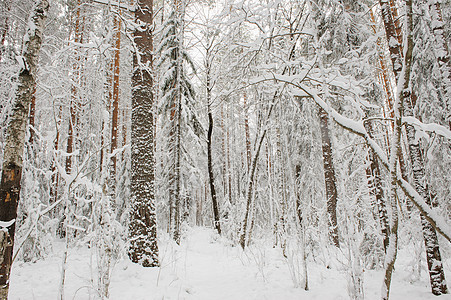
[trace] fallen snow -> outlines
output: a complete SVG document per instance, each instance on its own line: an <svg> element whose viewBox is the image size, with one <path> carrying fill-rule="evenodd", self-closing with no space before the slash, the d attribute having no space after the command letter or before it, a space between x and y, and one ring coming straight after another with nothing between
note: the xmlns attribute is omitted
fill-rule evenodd
<svg viewBox="0 0 451 300"><path fill-rule="evenodd" d="M329 269L311 261L308 264L310 291L305 291L301 288L295 288L291 279L287 261L283 256L280 248L272 248L271 242L258 241L243 252L240 247L234 247L226 240L217 236L212 230L201 228L188 229L187 237L180 247L171 242L167 236L162 237L159 244L161 264L161 268L144 268L132 263L126 258L119 260L114 269L110 289L110 299L167 299L219 299L276 299L349 299L347 292L346 269L337 267ZM44 260L33 263L16 262L13 266L10 293L10 300L25 299L57 299L63 245L60 240L55 246L55 254ZM97 299L96 294L95 250L84 247L69 250L67 274L65 291L66 299ZM410 283L411 274L407 266L412 258L400 251L392 282L392 290L390 299L429 300L438 300L451 299L450 295L436 297L431 294L426 271L422 273L420 280ZM364 272L365 299L380 299L380 291L383 275L383 270ZM448 277L450 276L449 264L445 264Z"/></svg>

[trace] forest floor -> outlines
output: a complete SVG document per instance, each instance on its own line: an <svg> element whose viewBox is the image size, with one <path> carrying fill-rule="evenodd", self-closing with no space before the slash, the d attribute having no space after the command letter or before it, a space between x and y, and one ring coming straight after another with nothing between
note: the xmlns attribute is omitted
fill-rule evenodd
<svg viewBox="0 0 451 300"><path fill-rule="evenodd" d="M224 299L240 300L255 299L261 300L268 299L280 300L291 299L349 299L347 284L348 269L344 266L327 268L320 264L308 261L309 292L294 285L293 277L302 278L302 266L295 263L296 257L288 255L288 259L283 256L280 248L273 248L270 243L256 242L243 252L241 248L232 246L224 239L219 238L211 229L197 228L188 229L185 239L180 247L175 245L166 237L160 237L161 268L144 268L132 263L126 258L118 260L113 269L110 288L110 299L131 300L146 299L203 299L207 300ZM34 263L24 263L19 261L14 264L11 279L10 300L49 299L57 299L60 282L63 243L59 240L59 245L54 246L54 255ZM86 247L71 248L69 254L65 290L65 299L97 299L96 292L95 251ZM451 295L436 297L431 294L427 275L424 271L413 280L410 262L413 257L401 249L392 282L392 290L390 299L427 300L450 300ZM379 299L383 274L382 270L366 270L364 274L364 287L365 299ZM450 260L445 265L448 279L451 275Z"/></svg>

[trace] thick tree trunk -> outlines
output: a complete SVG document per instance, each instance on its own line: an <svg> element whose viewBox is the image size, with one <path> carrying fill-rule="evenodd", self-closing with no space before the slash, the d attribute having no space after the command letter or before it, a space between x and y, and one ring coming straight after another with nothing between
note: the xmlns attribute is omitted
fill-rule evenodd
<svg viewBox="0 0 451 300"><path fill-rule="evenodd" d="M28 30L24 39L24 44L22 52L23 66L18 78L19 83L16 93L16 99L9 125L8 124L4 153L0 186L0 229L3 233L1 238L2 242L0 257L1 264L0 269L0 299L8 299L9 282L12 260L18 201L21 188L21 180L23 161L23 155L28 115L30 106L35 88L35 79L39 54L42 42L45 21L49 6L47 0L41 0L36 2L31 15Z"/></svg>
<svg viewBox="0 0 451 300"><path fill-rule="evenodd" d="M329 234L330 238L332 242L336 247L340 247L339 241L338 230L337 216L336 212L337 202L337 193L335 172L333 163L332 154L332 147L330 138L329 134L328 121L328 113L321 108L319 110L321 132L324 173L326 189L327 209L328 218Z"/></svg>
<svg viewBox="0 0 451 300"><path fill-rule="evenodd" d="M447 111L446 119L447 118L449 128L451 129L451 63L448 45L444 29L444 23L442 15L441 5L439 0L429 0L429 10L431 15L432 21L431 25L435 40L434 48L437 62L442 79L442 87L445 101L444 106Z"/></svg>
<svg viewBox="0 0 451 300"><path fill-rule="evenodd" d="M379 1L381 8L382 20L383 20L385 31L390 53L394 73L396 80L403 66L402 59L402 52L398 40L398 36L397 36L395 23L391 11L389 0L381 0Z"/></svg>
<svg viewBox="0 0 451 300"><path fill-rule="evenodd" d="M154 99L152 70L153 34L153 0L142 0L137 2L138 8L135 12L136 21L141 24L142 28L136 29L134 33L137 52L133 54L134 69L132 80L133 90L132 99L131 174L131 201L129 231L130 247L128 253L131 260L145 267L152 267L159 266L155 198L155 166L154 145L155 141L154 122Z"/></svg>

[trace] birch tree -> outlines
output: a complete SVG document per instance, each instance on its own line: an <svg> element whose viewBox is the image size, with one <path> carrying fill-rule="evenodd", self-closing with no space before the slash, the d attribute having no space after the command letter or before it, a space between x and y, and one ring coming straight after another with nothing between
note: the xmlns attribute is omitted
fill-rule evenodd
<svg viewBox="0 0 451 300"><path fill-rule="evenodd" d="M8 299L9 282L12 260L15 232L16 225L17 209L21 187L21 179L23 162L22 159L24 149L27 121L28 120L29 108L35 88L39 54L42 42L45 22L49 6L46 0L36 1L30 16L28 28L24 41L21 58L21 68L19 76L19 83L11 119L8 125L0 186L0 219L1 223L0 244L0 257L1 261L0 274L0 299Z"/></svg>

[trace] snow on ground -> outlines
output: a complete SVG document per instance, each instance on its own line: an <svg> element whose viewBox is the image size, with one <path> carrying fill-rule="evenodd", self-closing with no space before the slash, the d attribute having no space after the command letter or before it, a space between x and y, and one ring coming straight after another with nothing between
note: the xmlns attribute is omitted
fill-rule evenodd
<svg viewBox="0 0 451 300"><path fill-rule="evenodd" d="M348 299L346 274L345 270L329 269L317 264L308 263L310 291L305 291L301 288L295 288L290 273L288 260L284 258L280 249L274 249L271 244L261 242L258 246L251 246L244 252L238 247L233 247L224 239L219 238L212 230L203 228L188 229L187 237L179 248L166 237L160 242L160 250L161 268L144 268L132 263L126 258L118 261L114 268L110 288L110 299L166 299L197 299L201 300L226 299L241 300L256 299L260 300L269 299L279 300L302 299ZM58 294L62 256L62 245L61 241L55 248L55 255L34 263L16 262L13 266L10 291L10 300L46 299L56 299ZM65 292L65 299L97 299L96 292L95 252L85 247L71 249L69 253ZM430 293L427 275L424 271L422 277L413 283L409 282L410 274L407 266L409 257L403 257L401 250L392 282L391 299L426 300L451 300L451 295L436 297ZM366 299L379 299L383 272L379 271L366 271L364 281ZM446 275L451 276L448 264Z"/></svg>

